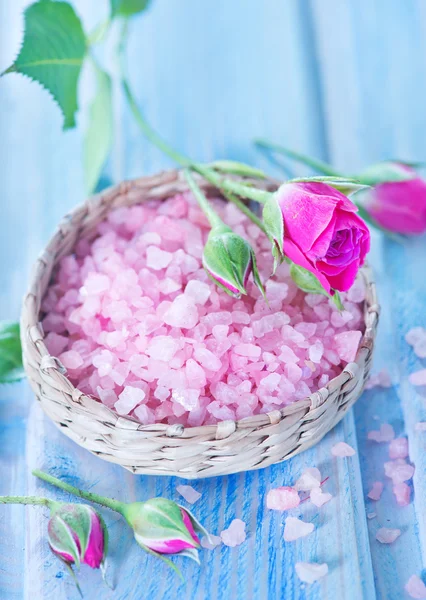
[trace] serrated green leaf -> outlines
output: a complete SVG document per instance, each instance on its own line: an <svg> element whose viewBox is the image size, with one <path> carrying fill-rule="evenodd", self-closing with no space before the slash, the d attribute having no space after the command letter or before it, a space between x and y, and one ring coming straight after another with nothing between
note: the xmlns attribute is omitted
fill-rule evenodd
<svg viewBox="0 0 426 600"><path fill-rule="evenodd" d="M119 16L124 17L130 17L134 15L144 11L148 6L151 0L110 0L111 10L111 17L114 18Z"/></svg>
<svg viewBox="0 0 426 600"><path fill-rule="evenodd" d="M22 351L20 339L20 329L18 323L4 322L0 324L0 383L13 383L19 381L25 377L22 361Z"/></svg>
<svg viewBox="0 0 426 600"><path fill-rule="evenodd" d="M24 41L18 56L14 63L5 73L16 72L23 74L38 82L50 92L62 111L64 118L64 130L75 126L75 114L77 110L77 85L81 69L86 53L86 39L80 20L71 5L66 2L43 1L34 3L27 8L24 14Z"/></svg>
<svg viewBox="0 0 426 600"><path fill-rule="evenodd" d="M113 130L112 88L110 76L95 64L94 66L96 74L97 84L97 89L90 108L90 116L84 140L84 166L86 191L88 195L92 194L98 183L104 163L108 156L111 147Z"/></svg>
<svg viewBox="0 0 426 600"><path fill-rule="evenodd" d="M395 162L385 161L383 162L372 165L357 175L358 180L370 186L376 185L381 183L390 182L400 182L412 179L417 177L417 174L413 171L408 171L402 167L404 166Z"/></svg>
<svg viewBox="0 0 426 600"><path fill-rule="evenodd" d="M307 293L319 294L326 295L328 298L329 295L323 287L315 275L308 270L294 263L291 263L290 268L290 275L298 287L303 291Z"/></svg>

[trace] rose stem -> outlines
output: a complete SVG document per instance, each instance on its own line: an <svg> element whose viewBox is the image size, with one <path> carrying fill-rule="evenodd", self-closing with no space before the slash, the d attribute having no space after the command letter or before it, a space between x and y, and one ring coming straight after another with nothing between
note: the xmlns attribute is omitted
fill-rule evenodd
<svg viewBox="0 0 426 600"><path fill-rule="evenodd" d="M30 496L0 496L0 504L12 504L35 505L40 505L45 506L50 508L55 502L50 500L46 498Z"/></svg>

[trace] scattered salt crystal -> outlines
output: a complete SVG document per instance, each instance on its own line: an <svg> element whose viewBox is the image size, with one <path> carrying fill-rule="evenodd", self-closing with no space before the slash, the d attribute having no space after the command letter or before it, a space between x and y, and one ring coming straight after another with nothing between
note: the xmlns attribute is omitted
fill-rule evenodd
<svg viewBox="0 0 426 600"><path fill-rule="evenodd" d="M410 465L403 459L398 459L384 463L385 476L391 478L394 484L401 483L409 480L413 477L415 470L414 466Z"/></svg>
<svg viewBox="0 0 426 600"><path fill-rule="evenodd" d="M332 455L338 457L349 457L355 455L355 451L351 446L344 442L339 442L333 446L331 450Z"/></svg>
<svg viewBox="0 0 426 600"><path fill-rule="evenodd" d="M404 587L405 591L408 593L411 598L418 600L426 600L426 586L420 577L416 575L412 575L407 582Z"/></svg>
<svg viewBox="0 0 426 600"><path fill-rule="evenodd" d="M191 298L195 304L205 305L211 294L211 289L209 285L203 282L195 280L190 280L186 286L185 290L185 294Z"/></svg>
<svg viewBox="0 0 426 600"><path fill-rule="evenodd" d="M178 492L188 503L193 504L200 499L201 495L202 494L195 490L192 486L186 485L180 485L175 488Z"/></svg>
<svg viewBox="0 0 426 600"><path fill-rule="evenodd" d="M426 330L422 327L418 326L413 328L409 330L405 336L405 340L409 345L414 346L417 342L421 341L426 338Z"/></svg>
<svg viewBox="0 0 426 600"><path fill-rule="evenodd" d="M413 385L418 386L422 386L426 385L426 369L422 369L417 371L410 374L409 379L410 383Z"/></svg>
<svg viewBox="0 0 426 600"><path fill-rule="evenodd" d="M314 467L312 468L306 468L296 482L294 488L298 491L310 491L316 487L320 487L321 483L321 475L320 470Z"/></svg>
<svg viewBox="0 0 426 600"><path fill-rule="evenodd" d="M375 481L373 484L371 489L367 495L368 497L369 498L375 501L378 501L381 497L383 490L383 483L379 481Z"/></svg>
<svg viewBox="0 0 426 600"><path fill-rule="evenodd" d="M404 482L394 484L392 490L395 497L396 501L399 506L407 506L410 502L410 496L411 494L410 487Z"/></svg>
<svg viewBox="0 0 426 600"><path fill-rule="evenodd" d="M205 536L202 537L200 542L202 547L206 549L212 550L219 545L222 544L222 540L220 536L217 536L210 534L209 537Z"/></svg>
<svg viewBox="0 0 426 600"><path fill-rule="evenodd" d="M383 369L375 374L370 375L365 385L365 389L371 389L377 386L380 387L387 388L392 387L392 381L389 373L387 369Z"/></svg>
<svg viewBox="0 0 426 600"><path fill-rule="evenodd" d="M426 431L426 422L417 422L415 425L415 430L419 432L423 432Z"/></svg>
<svg viewBox="0 0 426 600"><path fill-rule="evenodd" d="M298 577L302 582L306 583L311 584L327 575L328 571L328 565L325 563L315 563L297 562L295 565L295 569Z"/></svg>
<svg viewBox="0 0 426 600"><path fill-rule="evenodd" d="M385 544L389 544L394 542L401 534L401 530L382 527L376 533L376 538L380 543Z"/></svg>
<svg viewBox="0 0 426 600"><path fill-rule="evenodd" d="M335 335L334 339L336 346L336 350L341 359L347 363L352 362L355 360L358 348L362 335L360 331L347 331Z"/></svg>
<svg viewBox="0 0 426 600"><path fill-rule="evenodd" d="M73 370L77 369L83 365L83 361L79 353L73 350L69 350L59 355L59 359L65 368Z"/></svg>
<svg viewBox="0 0 426 600"><path fill-rule="evenodd" d="M223 530L220 534L221 539L223 543L227 546L232 547L238 546L244 542L246 538L246 534L245 530L246 524L242 520L238 519L234 519L231 523L228 529Z"/></svg>
<svg viewBox="0 0 426 600"><path fill-rule="evenodd" d="M285 520L284 536L284 540L288 542L293 541L306 536L313 532L314 528L314 523L307 523L295 517L288 516Z"/></svg>
<svg viewBox="0 0 426 600"><path fill-rule="evenodd" d="M198 311L191 298L184 295L179 295L174 300L170 307L163 316L164 322L171 327L176 327L186 329L192 329L198 323Z"/></svg>
<svg viewBox="0 0 426 600"><path fill-rule="evenodd" d="M331 494L327 492L323 492L320 487L314 487L310 492L310 499L313 504L318 507L320 507L326 503L331 500L332 496Z"/></svg>
<svg viewBox="0 0 426 600"><path fill-rule="evenodd" d="M274 489L269 490L267 495L266 502L267 508L274 510L284 511L298 506L300 502L300 498L299 495L295 489L291 487L279 487Z"/></svg>
<svg viewBox="0 0 426 600"><path fill-rule="evenodd" d="M386 442L390 442L395 438L395 433L393 428L390 424L384 423L386 424L382 424L379 431L375 430L369 431L367 436L369 440L372 440L379 443Z"/></svg>
<svg viewBox="0 0 426 600"><path fill-rule="evenodd" d="M401 438L396 438L391 441L389 447L389 457L392 459L402 458L403 459L408 456L408 440L404 437L399 437Z"/></svg>
<svg viewBox="0 0 426 600"><path fill-rule="evenodd" d="M371 520L372 519L376 517L378 515L374 512L370 512L372 513L367 513L367 519Z"/></svg>

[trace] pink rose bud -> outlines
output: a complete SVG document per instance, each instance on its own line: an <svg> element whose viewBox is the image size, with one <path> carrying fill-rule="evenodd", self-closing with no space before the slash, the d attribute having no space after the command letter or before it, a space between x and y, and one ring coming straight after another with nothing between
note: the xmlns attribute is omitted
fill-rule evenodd
<svg viewBox="0 0 426 600"><path fill-rule="evenodd" d="M359 175L361 180L375 187L363 193L361 197L363 206L369 215L382 227L394 233L407 234L419 234L426 231L426 181L419 177L414 169L407 165L395 162L383 162L378 165L374 165Z"/></svg>
<svg viewBox="0 0 426 600"><path fill-rule="evenodd" d="M201 547L198 534L209 535L191 513L174 502L163 498L154 498L144 502L137 502L123 506L123 514L129 524L133 528L136 541L143 548L162 554L181 554L199 562L197 548Z"/></svg>
<svg viewBox="0 0 426 600"><path fill-rule="evenodd" d="M212 228L205 246L203 256L203 265L210 278L230 295L238 297L242 294L247 294L246 287L250 275L252 272L255 283L264 295L264 290L259 275L254 252L249 243L241 237L233 232L229 227L224 225Z"/></svg>
<svg viewBox="0 0 426 600"><path fill-rule="evenodd" d="M291 182L282 185L264 206L263 219L268 234L273 244L273 252L276 263L285 256L298 266L314 275L327 294L333 293L333 290L346 291L351 287L370 247L370 233L364 221L356 214L357 208L345 195L333 187L322 182Z"/></svg>
<svg viewBox="0 0 426 600"><path fill-rule="evenodd" d="M48 541L53 552L69 565L74 563L79 567L81 562L93 568L99 568L104 561L107 548L107 531L102 518L94 509L87 505L79 504L61 504L53 510L48 525Z"/></svg>

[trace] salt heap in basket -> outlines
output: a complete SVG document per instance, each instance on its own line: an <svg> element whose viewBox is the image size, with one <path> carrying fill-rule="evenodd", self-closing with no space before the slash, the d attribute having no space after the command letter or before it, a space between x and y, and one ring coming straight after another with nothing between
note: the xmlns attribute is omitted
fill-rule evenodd
<svg viewBox="0 0 426 600"><path fill-rule="evenodd" d="M269 412L306 397L338 374L346 363L354 360L361 336L362 316L360 305L364 299L363 283L359 279L347 294L341 294L345 309L341 314L325 296L305 294L291 280L287 265L283 264L271 279L272 261L269 239L233 205L218 200L214 202L216 210L235 232L247 239L255 250L262 279L266 284L267 304L252 281L247 284L247 297L233 298L210 281L201 264L202 251L209 231L208 222L189 193L160 201L116 209L98 227L98 237L91 243L84 239L77 244L75 253L63 258L42 305L47 347L64 365L73 384L83 392L97 398L120 415L131 417L147 425L156 422L197 426Z"/></svg>

